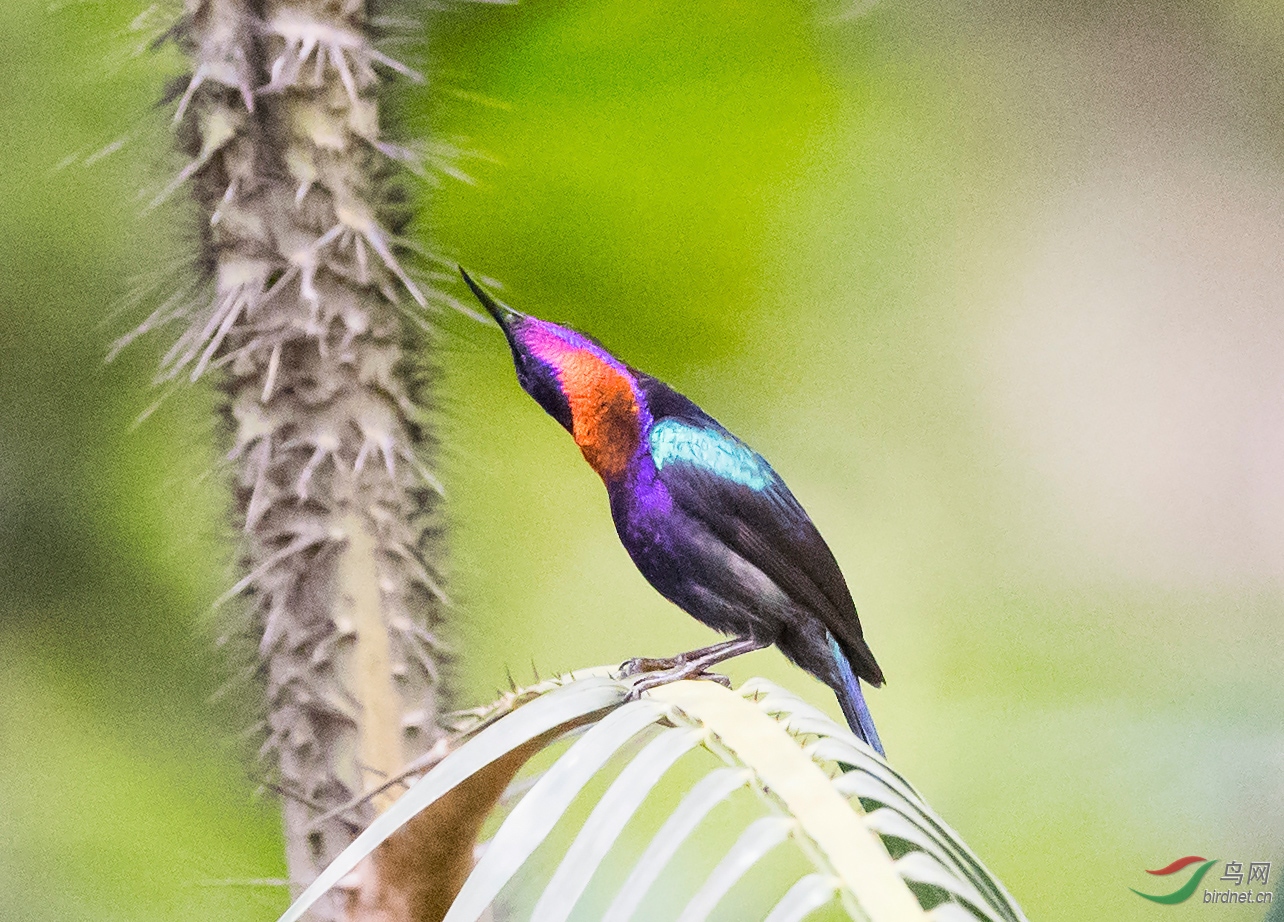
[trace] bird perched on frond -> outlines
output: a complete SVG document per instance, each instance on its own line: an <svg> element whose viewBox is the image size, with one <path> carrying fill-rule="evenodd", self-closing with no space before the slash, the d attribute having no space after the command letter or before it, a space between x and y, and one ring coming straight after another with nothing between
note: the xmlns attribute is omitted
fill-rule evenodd
<svg viewBox="0 0 1284 922"><path fill-rule="evenodd" d="M520 386L573 436L587 461L605 482L618 535L637 568L657 591L698 620L733 639L668 659L630 660L630 671L664 670L640 680L635 689L698 675L724 659L775 644L790 660L834 689L851 729L882 754L883 749L861 691L860 679L879 687L885 679L866 642L850 592L833 555L804 509L768 463L689 399L658 380L623 363L592 338L578 331L518 312L490 296L461 269L463 278L503 331L511 349Z"/></svg>

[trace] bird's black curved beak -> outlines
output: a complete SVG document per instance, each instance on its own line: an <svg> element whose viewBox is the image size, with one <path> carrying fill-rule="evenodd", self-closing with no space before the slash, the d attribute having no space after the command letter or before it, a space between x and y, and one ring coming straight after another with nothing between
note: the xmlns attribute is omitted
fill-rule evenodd
<svg viewBox="0 0 1284 922"><path fill-rule="evenodd" d="M513 342L511 326L514 321L528 318L524 314L495 299L476 282L468 274L460 265L458 268L463 279L487 311L495 320L511 343Z"/></svg>

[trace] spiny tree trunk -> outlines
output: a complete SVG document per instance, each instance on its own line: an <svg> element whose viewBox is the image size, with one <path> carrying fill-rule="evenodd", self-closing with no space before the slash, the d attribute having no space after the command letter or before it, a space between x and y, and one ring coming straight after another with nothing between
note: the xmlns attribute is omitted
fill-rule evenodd
<svg viewBox="0 0 1284 922"><path fill-rule="evenodd" d="M425 299L397 260L390 181L396 148L382 140L378 102L381 80L416 76L377 49L365 0L188 0L174 35L191 61L191 76L175 98L181 145L191 159L172 186L189 185L201 212L203 262L213 296L192 310L189 327L167 358L168 372L193 379L216 373L231 424L238 524L245 532L244 576L227 594L247 596L266 689L266 754L283 795L289 876L294 887L308 883L367 823L378 803L348 806L435 743L442 653L433 630L446 603L437 577L438 538L434 525L439 486L420 458L429 441L408 349L419 349L406 319ZM341 908L331 905L318 918L340 918Z"/></svg>

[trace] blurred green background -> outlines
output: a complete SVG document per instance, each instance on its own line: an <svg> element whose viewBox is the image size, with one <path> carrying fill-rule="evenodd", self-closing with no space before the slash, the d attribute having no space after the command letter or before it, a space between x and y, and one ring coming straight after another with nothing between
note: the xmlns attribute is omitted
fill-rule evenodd
<svg viewBox="0 0 1284 922"><path fill-rule="evenodd" d="M1127 891L1174 889L1143 872L1184 855L1273 863L1271 885L1284 873L1284 732L1281 727L1284 543L1284 145L1284 8L1274 3L839 4L567 0L454 8L429 15L432 85L403 104L409 129L467 152L456 163L470 177L429 190L425 242L503 286L514 306L590 330L630 362L676 385L770 458L814 517L843 565L889 684L870 700L893 760L1006 883L1034 920L1262 918L1261 907L1154 906ZM282 874L276 812L235 755L246 715L208 697L225 679L207 606L230 581L232 553L209 393L180 390L142 424L163 333L104 363L107 345L147 313L131 293L181 284L191 228L176 211L143 212L174 160L153 102L176 59L138 53L141 0L59 3L13 0L0 6L0 164L0 744L0 881L15 919L270 919L283 903L278 889L226 884ZM616 541L600 485L563 432L518 390L498 332L455 313L441 315L441 462L449 488L459 705L481 702L514 676L694 648L712 636L648 589ZM826 690L766 651L731 664L737 680L761 673L838 712Z"/></svg>

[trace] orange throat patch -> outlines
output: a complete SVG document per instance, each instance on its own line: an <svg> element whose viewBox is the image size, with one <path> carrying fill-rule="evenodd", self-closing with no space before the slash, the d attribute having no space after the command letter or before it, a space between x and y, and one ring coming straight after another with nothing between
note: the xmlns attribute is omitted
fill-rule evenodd
<svg viewBox="0 0 1284 922"><path fill-rule="evenodd" d="M617 477L624 472L639 443L638 422L639 410L631 384L623 373L586 351L576 351L560 363L559 378L571 410L573 426L573 436L590 466L605 480Z"/></svg>

